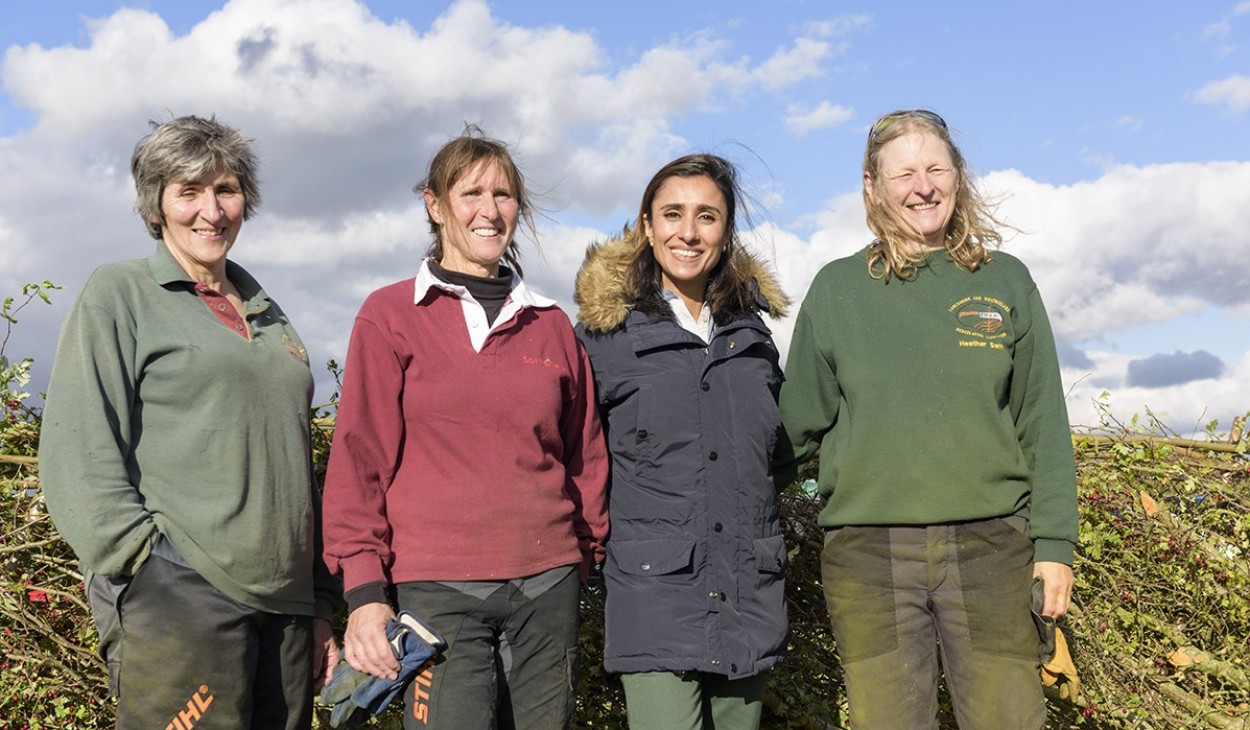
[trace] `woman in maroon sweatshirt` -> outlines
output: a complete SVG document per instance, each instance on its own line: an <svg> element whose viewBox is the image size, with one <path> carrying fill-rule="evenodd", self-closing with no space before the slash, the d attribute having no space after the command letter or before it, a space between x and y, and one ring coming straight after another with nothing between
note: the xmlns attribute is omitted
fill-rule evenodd
<svg viewBox="0 0 1250 730"><path fill-rule="evenodd" d="M471 127L434 155L426 180L414 189L423 197L434 240L415 277L375 290L362 305L352 332L324 498L325 560L342 577L350 611L343 656L355 669L393 678L398 668L383 631L395 608L413 611L447 640L445 661L423 668L406 693L405 728L491 728L513 716L527 727L567 728L573 712L579 582L602 557L607 528L606 491L608 464L595 408L589 364L564 311L523 284L514 234L522 219L531 235L534 227L522 176L503 145Z"/></svg>

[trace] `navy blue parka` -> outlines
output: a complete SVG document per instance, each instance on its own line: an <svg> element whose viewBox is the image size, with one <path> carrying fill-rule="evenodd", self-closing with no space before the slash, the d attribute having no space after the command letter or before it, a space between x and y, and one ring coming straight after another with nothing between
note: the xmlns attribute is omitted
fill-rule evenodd
<svg viewBox="0 0 1250 730"><path fill-rule="evenodd" d="M785 549L779 521L777 495L770 466L779 431L778 392L782 379L777 350L758 310L718 314L709 343L681 328L666 300L624 302L620 284L633 248L628 242L618 241L591 248L577 280L578 334L591 358L600 410L612 460L609 512L611 528L604 571L606 589L605 668L611 672L700 671L742 679L775 666L784 652L788 628L784 599ZM752 270L760 295L760 307L776 315L787 301L764 266L735 248Z"/></svg>

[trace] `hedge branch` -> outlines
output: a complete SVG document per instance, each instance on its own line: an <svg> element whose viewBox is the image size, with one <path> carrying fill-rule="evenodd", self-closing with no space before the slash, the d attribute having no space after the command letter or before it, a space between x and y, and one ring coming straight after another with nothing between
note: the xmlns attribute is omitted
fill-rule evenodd
<svg viewBox="0 0 1250 730"><path fill-rule="evenodd" d="M38 462L38 457L34 457L8 454L0 454L0 463L8 463L26 466L37 466Z"/></svg>
<svg viewBox="0 0 1250 730"><path fill-rule="evenodd" d="M1187 710L1196 718L1200 720L1210 727L1220 730L1250 730L1250 718L1242 717L1235 717L1215 710L1205 703L1201 699L1171 683L1164 683L1159 686L1160 693Z"/></svg>

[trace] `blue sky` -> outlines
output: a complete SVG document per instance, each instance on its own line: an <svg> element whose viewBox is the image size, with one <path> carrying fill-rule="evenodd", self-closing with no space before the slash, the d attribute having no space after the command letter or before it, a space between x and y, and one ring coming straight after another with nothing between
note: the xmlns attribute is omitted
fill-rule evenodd
<svg viewBox="0 0 1250 730"><path fill-rule="evenodd" d="M1151 409L1180 433L1250 410L1250 143L1250 1L1148 4L1048 3L663 2L471 0L449 3L332 0L112 1L18 4L6 10L0 41L0 294L14 294L25 281L52 279L67 290L22 319L6 354L36 357L36 390L50 365L55 330L86 275L104 261L146 255L151 245L132 209L128 154L150 119L176 114L216 114L258 140L266 206L244 229L234 254L294 316L315 360L342 358L354 311L369 289L412 273L427 242L423 214L409 190L439 143L470 121L514 145L530 180L543 192L542 253L528 253L527 279L571 309L571 281L586 243L620 230L650 174L671 157L697 149L719 152L739 163L758 202L757 250L774 259L787 289L798 299L820 265L868 243L858 188L865 130L877 115L896 108L931 107L946 117L985 191L1001 201L1000 214L1022 231L1004 246L1031 266L1056 326L1073 423L1096 424L1095 400L1105 391L1117 418ZM782 320L774 328L784 351L792 324Z"/></svg>

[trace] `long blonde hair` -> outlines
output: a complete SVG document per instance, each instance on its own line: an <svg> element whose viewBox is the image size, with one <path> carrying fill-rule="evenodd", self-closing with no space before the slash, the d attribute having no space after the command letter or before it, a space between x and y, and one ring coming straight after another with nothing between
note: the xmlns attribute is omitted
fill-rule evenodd
<svg viewBox="0 0 1250 730"><path fill-rule="evenodd" d="M994 216L994 206L983 197L972 183L965 158L952 140L945 122L935 113L923 109L894 111L879 118L872 126L864 155L863 172L876 182L880 178L880 151L888 143L909 133L929 133L943 142L948 149L957 178L954 207L945 235L945 249L960 267L973 272L990 259L987 246L999 246L1003 242L998 228L1006 226ZM888 205L874 201L865 186L863 196L868 227L876 237L868 251L868 269L871 276L889 282L892 275L907 281L915 277L918 265L928 254L916 239L916 232Z"/></svg>

